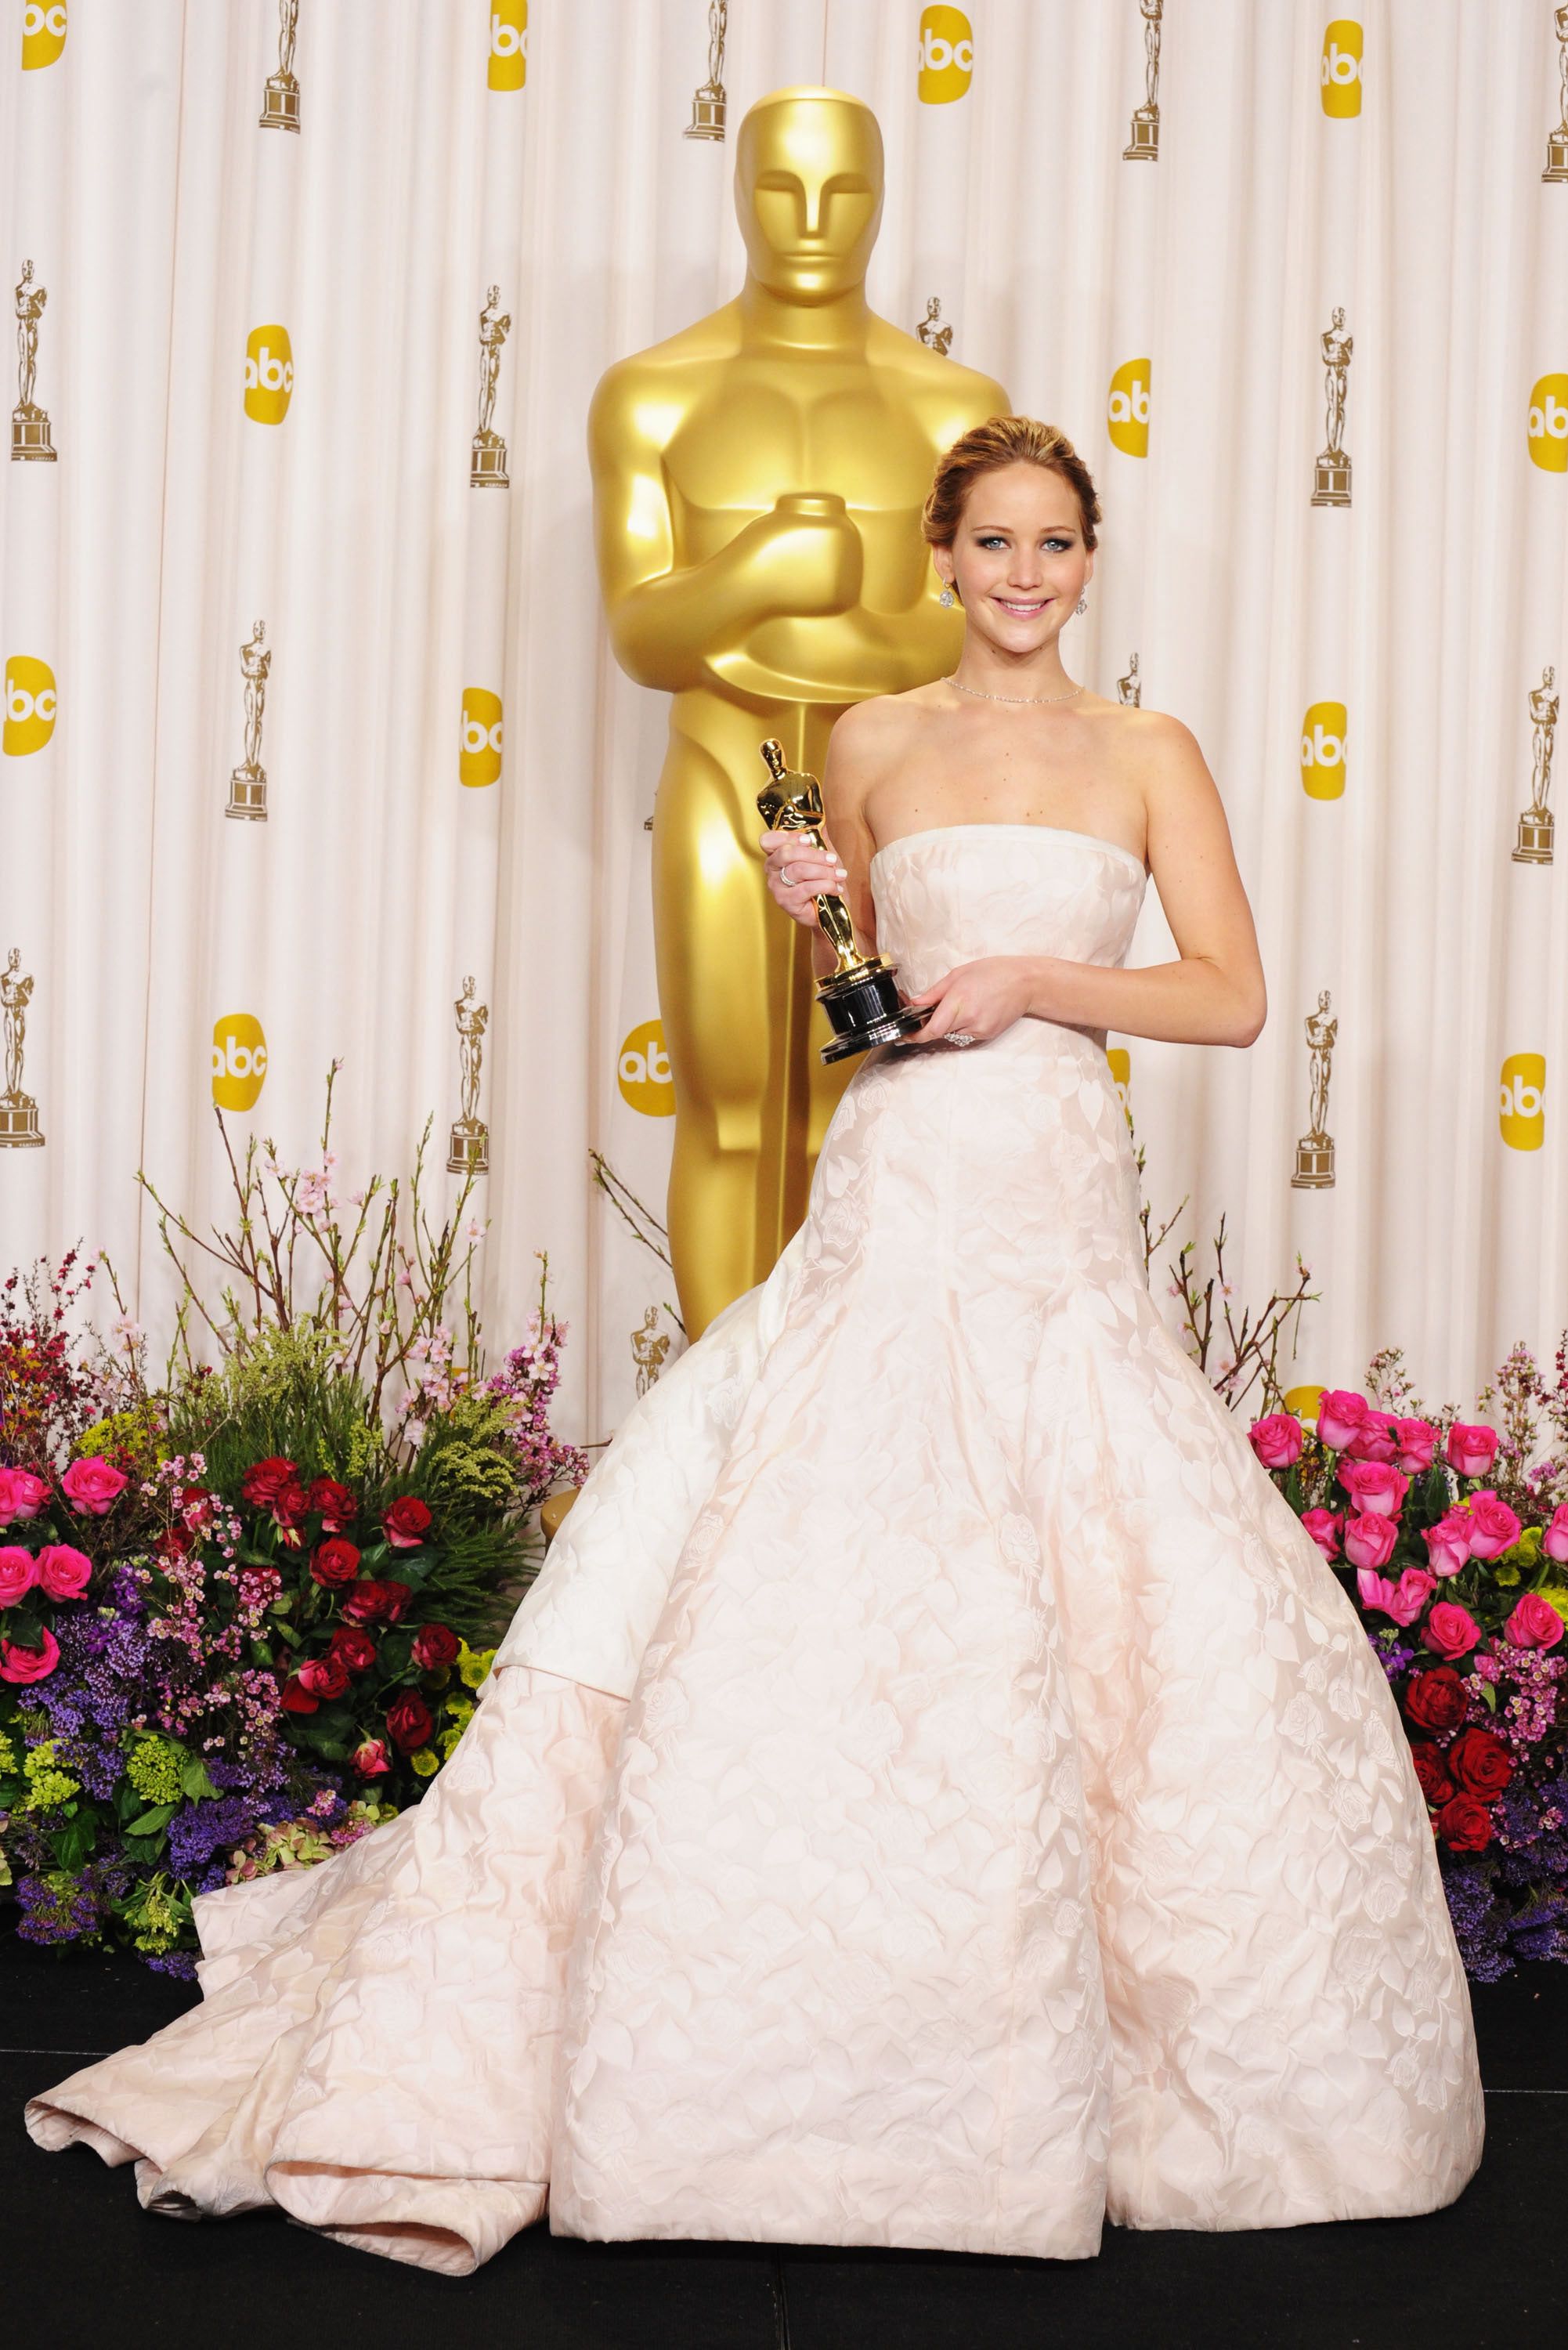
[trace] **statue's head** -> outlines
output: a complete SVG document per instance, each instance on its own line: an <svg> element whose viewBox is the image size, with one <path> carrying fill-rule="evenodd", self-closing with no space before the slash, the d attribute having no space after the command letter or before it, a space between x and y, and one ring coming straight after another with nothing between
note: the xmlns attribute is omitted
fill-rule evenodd
<svg viewBox="0 0 1568 2350"><path fill-rule="evenodd" d="M737 134L735 203L753 276L784 298L806 303L829 299L863 283L879 224L885 184L880 129L869 106L847 93L826 88L796 87L770 92L749 108Z"/></svg>

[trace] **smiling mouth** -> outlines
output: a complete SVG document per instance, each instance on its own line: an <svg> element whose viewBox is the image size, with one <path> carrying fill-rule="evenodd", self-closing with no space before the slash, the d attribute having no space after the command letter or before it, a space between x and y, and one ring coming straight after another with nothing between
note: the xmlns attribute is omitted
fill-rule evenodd
<svg viewBox="0 0 1568 2350"><path fill-rule="evenodd" d="M992 600L996 601L1001 608L1018 617L1026 618L1034 616L1044 608L1053 598L1047 598L1023 602L995 596Z"/></svg>

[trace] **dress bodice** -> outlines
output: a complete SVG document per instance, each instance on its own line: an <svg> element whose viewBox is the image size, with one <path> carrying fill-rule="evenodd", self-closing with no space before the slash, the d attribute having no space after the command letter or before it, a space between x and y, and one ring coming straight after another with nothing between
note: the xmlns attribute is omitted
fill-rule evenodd
<svg viewBox="0 0 1568 2350"><path fill-rule="evenodd" d="M959 963L991 955L1035 953L1106 965L1121 965L1130 945L1148 877L1132 851L1090 834L1042 825L980 822L928 828L899 836L877 851L869 867L880 952L898 964L900 987L906 994L920 992Z"/></svg>

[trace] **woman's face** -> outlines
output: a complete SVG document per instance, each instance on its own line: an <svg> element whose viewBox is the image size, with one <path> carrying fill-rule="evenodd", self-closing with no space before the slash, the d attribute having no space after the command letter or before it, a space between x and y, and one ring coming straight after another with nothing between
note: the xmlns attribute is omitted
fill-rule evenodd
<svg viewBox="0 0 1568 2350"><path fill-rule="evenodd" d="M1094 556L1085 547L1075 493L1064 477L1034 463L1018 462L984 473L971 487L952 548L935 547L932 559L944 580L955 578L970 628L1005 652L1021 655L1037 650L1058 636L1094 568Z"/></svg>

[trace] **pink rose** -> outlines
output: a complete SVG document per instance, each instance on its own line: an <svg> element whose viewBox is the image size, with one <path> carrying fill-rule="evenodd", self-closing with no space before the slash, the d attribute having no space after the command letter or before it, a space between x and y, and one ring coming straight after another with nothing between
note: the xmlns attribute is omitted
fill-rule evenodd
<svg viewBox="0 0 1568 2350"><path fill-rule="evenodd" d="M0 1526L7 1525L15 1520L30 1520L36 1516L47 1496L49 1488L44 1481L27 1471L0 1466Z"/></svg>
<svg viewBox="0 0 1568 2350"><path fill-rule="evenodd" d="M1558 1505L1542 1532L1542 1547L1545 1555L1559 1562L1568 1561L1568 1503Z"/></svg>
<svg viewBox="0 0 1568 2350"><path fill-rule="evenodd" d="M21 1545L0 1545L0 1609L16 1606L37 1580L36 1562L33 1555Z"/></svg>
<svg viewBox="0 0 1568 2350"><path fill-rule="evenodd" d="M1452 1506L1436 1524L1421 1531L1428 1551L1428 1566L1435 1575L1445 1576L1456 1574L1468 1564L1470 1556L1471 1523L1467 1512Z"/></svg>
<svg viewBox="0 0 1568 2350"><path fill-rule="evenodd" d="M1367 1459L1342 1459L1336 1471L1337 1480L1349 1493L1357 1512L1375 1512L1397 1519L1410 1481L1388 1462Z"/></svg>
<svg viewBox="0 0 1568 2350"><path fill-rule="evenodd" d="M1485 1473L1491 1464L1499 1441L1498 1430L1486 1424L1468 1424L1456 1421L1450 1429L1445 1449L1447 1461L1459 1475L1469 1478L1478 1477Z"/></svg>
<svg viewBox="0 0 1568 2350"><path fill-rule="evenodd" d="M1329 1562L1339 1557L1339 1539L1344 1522L1343 1513L1333 1513L1319 1506L1303 1513L1301 1522Z"/></svg>
<svg viewBox="0 0 1568 2350"><path fill-rule="evenodd" d="M39 1550L36 1562L36 1578L39 1585L51 1599L60 1600L78 1597L86 1590L91 1576L91 1561L79 1550L67 1544L49 1544Z"/></svg>
<svg viewBox="0 0 1568 2350"><path fill-rule="evenodd" d="M1277 1412L1261 1418L1251 1425L1248 1432L1257 1457L1265 1468L1272 1471L1287 1469L1298 1460L1303 1451L1303 1438L1301 1423L1293 1413Z"/></svg>
<svg viewBox="0 0 1568 2350"><path fill-rule="evenodd" d="M1464 1511L1470 1522L1469 1548L1472 1557L1492 1559L1514 1545L1522 1531L1520 1518L1489 1489L1481 1489L1470 1496Z"/></svg>
<svg viewBox="0 0 1568 2350"><path fill-rule="evenodd" d="M1408 1474L1425 1471L1430 1467L1435 1448L1437 1430L1430 1421L1418 1418L1397 1417L1394 1423L1397 1440L1395 1465Z"/></svg>
<svg viewBox="0 0 1568 2350"><path fill-rule="evenodd" d="M96 1515L106 1514L129 1481L126 1474L99 1458L88 1456L71 1462L61 1481L61 1490L76 1510Z"/></svg>
<svg viewBox="0 0 1568 2350"><path fill-rule="evenodd" d="M346 1664L340 1656L329 1652L307 1659L299 1666L296 1677L300 1687L319 1700L330 1701L343 1695L348 1687L348 1675Z"/></svg>
<svg viewBox="0 0 1568 2350"><path fill-rule="evenodd" d="M1450 1659L1464 1654L1474 1647L1480 1638L1480 1628L1466 1608L1455 1602L1440 1601L1432 1607L1422 1634L1426 1645L1440 1656Z"/></svg>
<svg viewBox="0 0 1568 2350"><path fill-rule="evenodd" d="M1363 1606L1387 1614L1397 1625L1408 1626L1420 1613L1436 1586L1436 1578L1426 1570L1413 1565L1404 1568L1397 1586L1369 1569L1360 1569L1357 1574L1357 1586Z"/></svg>
<svg viewBox="0 0 1568 2350"><path fill-rule="evenodd" d="M1317 1431L1320 1441L1332 1450L1342 1452L1347 1451L1363 1437L1371 1408L1365 1397L1354 1391L1326 1389L1321 1398L1318 1410Z"/></svg>
<svg viewBox="0 0 1568 2350"><path fill-rule="evenodd" d="M351 1759L353 1767L360 1775L366 1777L386 1773L392 1768L388 1742L382 1739L367 1737L355 1750Z"/></svg>
<svg viewBox="0 0 1568 2350"><path fill-rule="evenodd" d="M1515 1647L1546 1648L1555 1646L1563 1637L1565 1623L1555 1608L1538 1593L1526 1593L1518 1602L1502 1627L1505 1638Z"/></svg>
<svg viewBox="0 0 1568 2350"><path fill-rule="evenodd" d="M1397 1539L1398 1528L1395 1520L1376 1511L1368 1510L1358 1514L1345 1514L1343 1536L1345 1555L1348 1563L1357 1568L1381 1568L1388 1560Z"/></svg>
<svg viewBox="0 0 1568 2350"><path fill-rule="evenodd" d="M36 1651L26 1649L11 1640L0 1639L0 1679L14 1683L34 1683L45 1678L55 1669L60 1652L53 1635L46 1628L42 1632L42 1649Z"/></svg>

